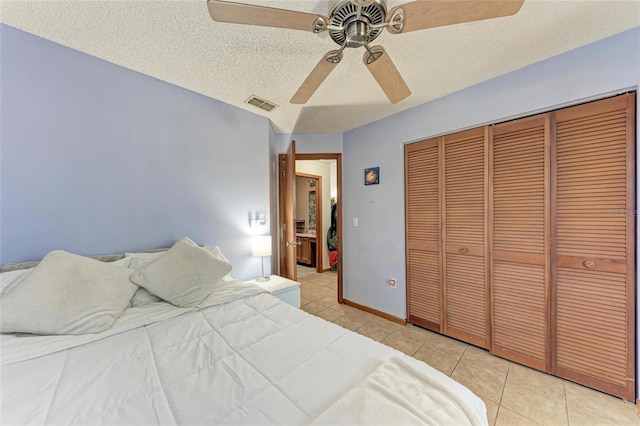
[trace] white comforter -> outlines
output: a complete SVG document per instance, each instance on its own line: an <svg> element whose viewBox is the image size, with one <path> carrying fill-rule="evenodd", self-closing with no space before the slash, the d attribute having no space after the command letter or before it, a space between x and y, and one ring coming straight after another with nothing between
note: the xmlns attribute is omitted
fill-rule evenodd
<svg viewBox="0 0 640 426"><path fill-rule="evenodd" d="M197 309L179 309L163 303L128 309L109 332L88 336L2 337L1 424L21 424L189 425L204 424L393 424L487 424L484 403L466 388L428 366L386 346L296 309L255 288L239 285L213 297Z"/></svg>

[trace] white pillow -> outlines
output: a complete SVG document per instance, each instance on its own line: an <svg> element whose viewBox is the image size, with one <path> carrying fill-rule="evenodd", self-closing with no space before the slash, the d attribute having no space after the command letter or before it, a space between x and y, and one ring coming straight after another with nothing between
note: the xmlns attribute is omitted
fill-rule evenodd
<svg viewBox="0 0 640 426"><path fill-rule="evenodd" d="M231 264L228 260L224 255L219 247L220 246L207 246L206 249L210 251L213 255L227 263ZM231 277L230 273L224 276L224 278L231 278Z"/></svg>
<svg viewBox="0 0 640 426"><path fill-rule="evenodd" d="M126 253L126 256L131 258L131 263L129 268L134 269L140 269L149 264L153 262L166 253L166 251L162 251L158 252L154 252L132 253Z"/></svg>
<svg viewBox="0 0 640 426"><path fill-rule="evenodd" d="M231 264L220 259L207 250L199 247L191 242L180 240L171 248L155 261L130 275L131 281L148 290L165 300L177 306L185 308L195 306L209 294L213 286L222 278L232 270Z"/></svg>
<svg viewBox="0 0 640 426"><path fill-rule="evenodd" d="M40 334L77 334L96 333L109 329L127 306L137 287L129 281L130 269L111 263L107 263L81 256L71 254L61 250L55 250L46 255L41 262L10 291L2 297L0 331L7 333L18 332Z"/></svg>
<svg viewBox="0 0 640 426"><path fill-rule="evenodd" d="M132 259L131 264L129 267L137 270L153 262L166 253L166 251L161 252L143 253L127 253L126 255ZM152 303L163 301L163 299L154 294L145 288L139 287L131 300L131 306L134 307L143 306ZM206 249L210 251L213 255L226 262L230 263L223 254L218 246L207 246ZM185 236L182 240L197 246L197 244ZM224 278L231 277L228 273Z"/></svg>
<svg viewBox="0 0 640 426"><path fill-rule="evenodd" d="M129 267L136 270L140 269L155 261L167 252L165 251L160 251L158 252L125 253L127 257L131 257L131 263ZM131 300L131 307L141 306L156 302L162 301L162 299L148 290L142 287L138 287L138 289L133 296Z"/></svg>
<svg viewBox="0 0 640 426"><path fill-rule="evenodd" d="M203 247L205 248L209 251L216 257L227 263L231 264L228 260L224 255L219 247L220 246L207 246ZM184 241L196 246L198 246L198 244L194 242L194 241L187 237L185 237L180 241ZM228 274L224 277L230 277L230 274Z"/></svg>
<svg viewBox="0 0 640 426"><path fill-rule="evenodd" d="M129 268L132 261L132 259L130 256L126 256L123 258L115 261L109 262L102 262L111 265L116 265L122 267Z"/></svg>
<svg viewBox="0 0 640 426"><path fill-rule="evenodd" d="M4 296L4 295L10 291L24 279L28 274L32 272L34 268L24 269L16 270L0 273L0 297Z"/></svg>

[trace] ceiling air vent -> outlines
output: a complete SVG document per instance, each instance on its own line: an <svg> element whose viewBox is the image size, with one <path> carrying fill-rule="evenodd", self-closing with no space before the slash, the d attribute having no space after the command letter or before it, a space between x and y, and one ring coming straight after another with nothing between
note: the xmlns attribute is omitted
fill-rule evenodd
<svg viewBox="0 0 640 426"><path fill-rule="evenodd" d="M258 97L254 95L252 95L248 100L247 98L246 103L250 104L266 111L270 111L277 107L276 106L276 105L270 102Z"/></svg>

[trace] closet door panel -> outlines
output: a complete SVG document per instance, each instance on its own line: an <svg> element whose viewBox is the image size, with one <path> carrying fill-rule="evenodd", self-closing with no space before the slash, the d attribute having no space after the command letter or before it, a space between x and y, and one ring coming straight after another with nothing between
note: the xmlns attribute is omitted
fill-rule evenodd
<svg viewBox="0 0 640 426"><path fill-rule="evenodd" d="M600 378L616 386L626 388L627 374L626 315L625 275L612 273L562 268L558 268L557 276L558 284L558 306L557 317L558 349L557 362L560 369L569 372L575 371L588 376Z"/></svg>
<svg viewBox="0 0 640 426"><path fill-rule="evenodd" d="M446 290L447 298L446 311L447 325L446 334L482 347L487 347L485 272L484 257L473 256L451 253L446 254Z"/></svg>
<svg viewBox="0 0 640 426"><path fill-rule="evenodd" d="M633 95L625 95L556 112L556 166L555 170L556 190L556 256L555 333L556 355L553 368L556 374L628 399L633 399L635 391L634 354L634 184L634 146L633 125L635 101Z"/></svg>
<svg viewBox="0 0 640 426"><path fill-rule="evenodd" d="M541 370L549 371L550 363L548 358L549 322L548 314L549 280L548 274L549 256L549 141L549 114L495 126L493 130L490 162L492 173L491 209L492 221L490 240L493 261L491 273L493 322L492 353Z"/></svg>
<svg viewBox="0 0 640 426"><path fill-rule="evenodd" d="M500 356L511 359L538 369L545 370L545 362L547 358L547 312L545 304L545 265L528 265L519 263L495 261L493 267L494 303L493 343L492 352Z"/></svg>
<svg viewBox="0 0 640 426"><path fill-rule="evenodd" d="M440 200L439 166L440 148L438 138L409 145L405 149L406 181L406 225L407 247L407 317L408 321L442 333L441 259Z"/></svg>
<svg viewBox="0 0 640 426"><path fill-rule="evenodd" d="M440 295L441 289L439 271L440 256L438 252L415 249L409 250L408 263L410 266L408 269L408 281L410 284L408 298L410 308L408 318L409 322L424 326L431 329L435 328L439 330L438 326L441 322L441 300Z"/></svg>
<svg viewBox="0 0 640 426"><path fill-rule="evenodd" d="M445 323L445 334L458 338L483 347L488 347L488 331L487 288L485 258L485 128L479 128L444 137L444 203L442 207L444 222L445 259L444 263Z"/></svg>

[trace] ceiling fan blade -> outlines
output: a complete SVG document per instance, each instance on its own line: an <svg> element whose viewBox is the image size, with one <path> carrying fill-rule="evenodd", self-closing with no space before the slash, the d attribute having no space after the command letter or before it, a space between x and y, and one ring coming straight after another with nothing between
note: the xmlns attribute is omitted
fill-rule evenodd
<svg viewBox="0 0 640 426"><path fill-rule="evenodd" d="M214 21L221 22L242 24L292 29L307 31L313 31L318 19L324 21L324 28L329 20L325 17L318 15L302 12L240 3L236 3L219 0L207 0L207 6L211 17Z"/></svg>
<svg viewBox="0 0 640 426"><path fill-rule="evenodd" d="M397 26L391 25L386 28L392 33L401 33L461 23L513 15L520 10L524 0L419 0L401 5L390 10L388 14L389 22L393 23L394 19L401 9L405 18L400 31Z"/></svg>
<svg viewBox="0 0 640 426"><path fill-rule="evenodd" d="M389 56L382 46L375 46L370 48L378 58L374 60L368 50L363 57L363 61L386 95L391 103L395 104L411 95L410 90Z"/></svg>
<svg viewBox="0 0 640 426"><path fill-rule="evenodd" d="M337 50L333 50L324 55L320 61L302 84L298 90L291 99L289 103L296 104L303 104L307 102L343 57L343 54ZM328 57L332 57L337 58L335 62L326 61Z"/></svg>

